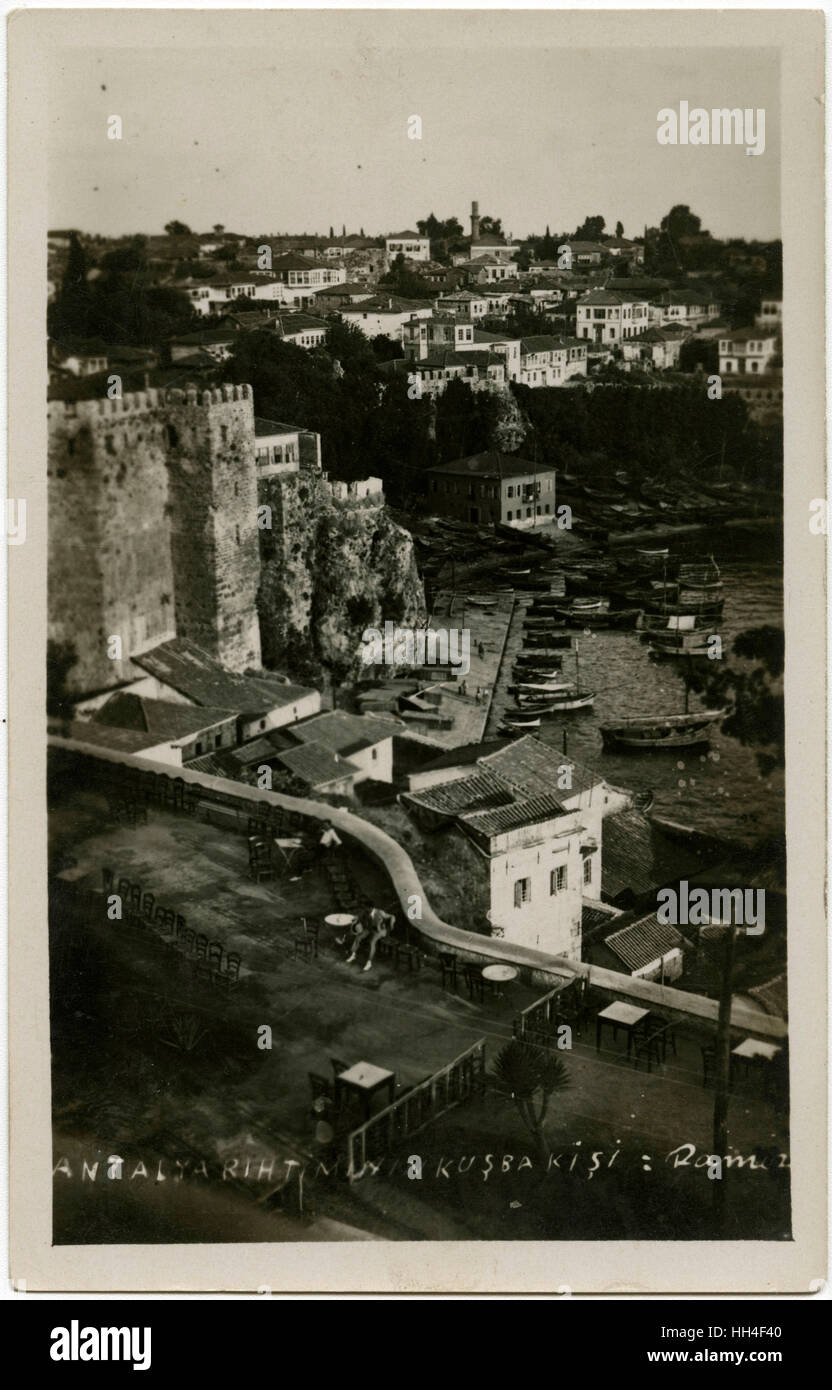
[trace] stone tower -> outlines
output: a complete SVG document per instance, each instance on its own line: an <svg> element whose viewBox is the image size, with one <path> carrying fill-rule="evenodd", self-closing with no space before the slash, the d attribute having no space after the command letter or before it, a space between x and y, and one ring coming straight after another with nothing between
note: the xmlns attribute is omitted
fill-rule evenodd
<svg viewBox="0 0 832 1390"><path fill-rule="evenodd" d="M176 632L212 653L223 666L238 672L261 664L257 601L260 567L257 515L257 482L252 391L249 385L225 386L208 391L168 392L166 428L167 460L171 518L171 550L174 579Z"/></svg>
<svg viewBox="0 0 832 1390"><path fill-rule="evenodd" d="M175 635L173 573L167 491L164 393L146 391L115 400L103 399L48 403L48 493L49 503L48 636L52 641L73 646L76 660L66 679L69 689L79 694L109 687L136 673L128 658ZM116 637L123 653L121 661L107 653L117 649Z"/></svg>
<svg viewBox="0 0 832 1390"><path fill-rule="evenodd" d="M68 690L78 695L106 689L141 674L129 658L177 635L190 637L233 671L261 664L256 600L259 581L257 493L252 400L249 386L228 386L208 392L143 391L119 398L49 403L49 514L48 635L52 641L73 646L76 660L67 677ZM114 656L112 638L119 638L122 657Z"/></svg>

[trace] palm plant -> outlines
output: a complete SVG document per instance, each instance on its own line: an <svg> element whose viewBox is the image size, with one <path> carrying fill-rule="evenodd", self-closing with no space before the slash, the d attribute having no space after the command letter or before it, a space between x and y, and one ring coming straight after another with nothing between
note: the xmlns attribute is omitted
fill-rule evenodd
<svg viewBox="0 0 832 1390"><path fill-rule="evenodd" d="M562 1060L545 1049L536 1047L514 1038L501 1051L495 1059L495 1071L499 1080L514 1100L523 1121L532 1134L541 1153L545 1155L547 1148L544 1125L551 1097L557 1092L567 1089L571 1083L567 1069Z"/></svg>

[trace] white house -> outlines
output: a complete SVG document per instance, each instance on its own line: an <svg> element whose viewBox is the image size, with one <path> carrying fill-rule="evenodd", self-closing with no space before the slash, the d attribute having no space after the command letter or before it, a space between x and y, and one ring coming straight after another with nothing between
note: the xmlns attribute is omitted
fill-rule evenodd
<svg viewBox="0 0 832 1390"><path fill-rule="evenodd" d="M321 467L321 439L318 433L292 425L255 416L255 449L258 478L296 472L303 468L319 471Z"/></svg>
<svg viewBox="0 0 832 1390"><path fill-rule="evenodd" d="M770 330L754 328L736 330L719 338L719 374L722 376L730 374L762 374L767 370L777 353L777 336Z"/></svg>
<svg viewBox="0 0 832 1390"><path fill-rule="evenodd" d="M578 300L576 325L578 337L606 345L616 344L625 338L633 337L645 330L650 324L647 300L628 296L623 293L604 290L593 290Z"/></svg>
<svg viewBox="0 0 832 1390"><path fill-rule="evenodd" d="M430 262L430 239L414 231L403 231L396 233L392 233L385 238L385 251L388 262L392 263L398 255L403 255L406 259L421 262Z"/></svg>
<svg viewBox="0 0 832 1390"><path fill-rule="evenodd" d="M413 318L430 318L433 313L433 306L427 301L405 299L392 295L378 295L360 303L342 306L340 312L344 321L352 324L370 338L384 334L396 341L401 341L403 325Z"/></svg>
<svg viewBox="0 0 832 1390"><path fill-rule="evenodd" d="M292 727L291 733L299 742L324 748L341 759L348 761L357 772L353 781L358 782L370 779L386 782L393 782L393 736L405 731L405 726L376 716L351 714L340 709L319 714Z"/></svg>
<svg viewBox="0 0 832 1390"><path fill-rule="evenodd" d="M756 327L779 333L782 329L783 302L781 297L770 297L766 296L762 300L759 311L755 318Z"/></svg>
<svg viewBox="0 0 832 1390"><path fill-rule="evenodd" d="M603 818L627 802L594 773L528 735L508 746L479 758L466 775L459 776L459 769L448 768L448 780L402 794L402 802L418 821L432 829L453 826L467 836L479 851L488 888L491 935L573 960L581 960L583 905L600 899Z"/></svg>

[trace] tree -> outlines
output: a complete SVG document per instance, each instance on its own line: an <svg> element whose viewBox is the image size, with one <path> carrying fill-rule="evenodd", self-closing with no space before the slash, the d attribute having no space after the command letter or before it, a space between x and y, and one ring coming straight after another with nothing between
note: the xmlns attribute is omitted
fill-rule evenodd
<svg viewBox="0 0 832 1390"><path fill-rule="evenodd" d="M586 217L582 225L577 228L573 239L594 242L599 241L603 233L605 224L605 220L601 214Z"/></svg>
<svg viewBox="0 0 832 1390"><path fill-rule="evenodd" d="M619 239L623 238L624 232L623 225L620 220L616 222L615 233L615 237Z"/></svg>
<svg viewBox="0 0 832 1390"><path fill-rule="evenodd" d="M563 1061L544 1048L533 1047L518 1039L512 1039L499 1053L495 1061L495 1072L514 1100L521 1117L535 1140L539 1151L544 1158L548 1150L544 1125L551 1097L557 1092L561 1092L570 1086L570 1079Z"/></svg>
<svg viewBox="0 0 832 1390"><path fill-rule="evenodd" d="M493 218L489 215L485 215L480 218L479 229L481 234L488 234L496 236L503 236L501 218Z"/></svg>
<svg viewBox="0 0 832 1390"><path fill-rule="evenodd" d="M215 234L220 235L226 230L223 224L214 224L212 229Z"/></svg>
<svg viewBox="0 0 832 1390"><path fill-rule="evenodd" d="M173 220L164 226L164 231L169 236L188 236L192 235L190 228L185 224L177 220Z"/></svg>
<svg viewBox="0 0 832 1390"><path fill-rule="evenodd" d="M715 672L691 671L687 678L690 685L715 707L726 705L730 712L722 725L722 730L743 744L754 748L761 773L765 776L785 764L785 726L782 678L784 670L785 641L783 628L765 625L739 633L733 644L733 655L743 661L759 663L745 670L729 666Z"/></svg>

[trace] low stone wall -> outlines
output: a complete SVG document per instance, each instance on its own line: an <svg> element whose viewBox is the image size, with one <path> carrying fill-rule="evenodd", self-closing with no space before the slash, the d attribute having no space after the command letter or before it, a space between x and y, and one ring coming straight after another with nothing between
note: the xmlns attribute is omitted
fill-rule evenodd
<svg viewBox="0 0 832 1390"><path fill-rule="evenodd" d="M650 1008L675 1021L698 1024L715 1029L718 1017L718 1001L620 973L555 956L502 939L478 936L441 920L431 907L412 861L404 849L381 829L344 809L305 798L298 798L183 769L168 769L150 760L54 736L48 739L49 747L100 764L121 766L137 775L150 773L180 783L206 807L225 808L229 814L266 818L270 806L299 814L315 824L329 820L341 835L381 866L389 878L411 930L418 932L427 951L450 951L463 961L481 965L498 962L513 965L526 981L547 990L563 980L583 975L592 987L613 998ZM779 1017L764 1015L739 1001L732 1006L731 1027L758 1038L779 1043L788 1036L787 1024Z"/></svg>

